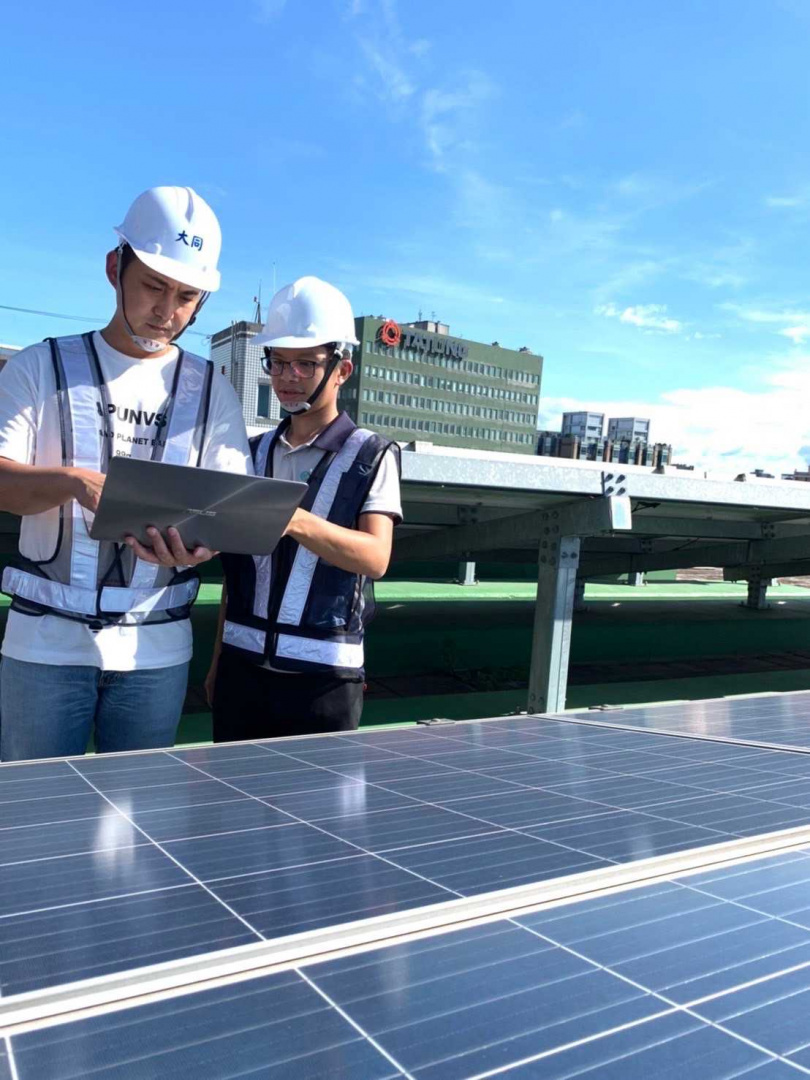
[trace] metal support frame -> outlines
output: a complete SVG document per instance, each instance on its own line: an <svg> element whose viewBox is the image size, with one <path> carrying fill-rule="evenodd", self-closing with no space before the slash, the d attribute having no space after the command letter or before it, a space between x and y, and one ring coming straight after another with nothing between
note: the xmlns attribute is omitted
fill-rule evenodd
<svg viewBox="0 0 810 1080"><path fill-rule="evenodd" d="M458 574L458 583L463 586L473 586L477 584L476 573L476 563L473 561L463 561L459 563Z"/></svg>
<svg viewBox="0 0 810 1080"><path fill-rule="evenodd" d="M560 712L565 706L575 588L581 541L579 537L561 537L541 556L534 624L528 702L528 712Z"/></svg>
<svg viewBox="0 0 810 1080"><path fill-rule="evenodd" d="M767 591L772 582L770 578L766 576L761 572L752 573L747 582L747 598L743 606L753 610L766 610L770 606L767 600Z"/></svg>
<svg viewBox="0 0 810 1080"><path fill-rule="evenodd" d="M624 495L613 495L582 502L572 502L547 513L540 542L538 568L538 590L536 599L528 700L528 712L560 712L565 706L572 625L582 536L632 528L632 517L629 500Z"/></svg>

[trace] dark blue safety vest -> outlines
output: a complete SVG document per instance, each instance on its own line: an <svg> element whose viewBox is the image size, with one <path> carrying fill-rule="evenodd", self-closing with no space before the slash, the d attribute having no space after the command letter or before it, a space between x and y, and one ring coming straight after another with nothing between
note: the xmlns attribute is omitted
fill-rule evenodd
<svg viewBox="0 0 810 1080"><path fill-rule="evenodd" d="M256 663L291 672L319 671L345 678L361 678L364 666L363 635L374 609L373 583L361 575L336 568L290 538L284 536L271 556L223 556L227 588L227 604L222 646ZM302 508L341 527L354 528L385 453L397 445L370 431L356 427L348 415L342 412L313 443L325 453L310 477ZM252 444L256 474L272 476L273 452L280 436L288 429L290 420L286 417L273 432L267 432Z"/></svg>

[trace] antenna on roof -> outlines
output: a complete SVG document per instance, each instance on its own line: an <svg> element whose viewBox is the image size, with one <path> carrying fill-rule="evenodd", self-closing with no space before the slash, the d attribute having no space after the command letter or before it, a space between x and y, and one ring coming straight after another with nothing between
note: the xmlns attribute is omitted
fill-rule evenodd
<svg viewBox="0 0 810 1080"><path fill-rule="evenodd" d="M421 307L418 311L418 321L422 322L423 318L423 313Z"/></svg>
<svg viewBox="0 0 810 1080"><path fill-rule="evenodd" d="M253 321L254 323L259 324L263 323L261 308L261 279L259 283L258 295L253 297L253 301L256 305L254 312Z"/></svg>

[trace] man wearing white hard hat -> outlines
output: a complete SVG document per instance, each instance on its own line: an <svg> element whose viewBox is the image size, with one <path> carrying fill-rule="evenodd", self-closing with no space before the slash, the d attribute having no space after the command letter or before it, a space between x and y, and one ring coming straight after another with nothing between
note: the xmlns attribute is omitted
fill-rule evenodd
<svg viewBox="0 0 810 1080"><path fill-rule="evenodd" d="M362 711L364 670L363 631L373 613L373 581L383 576L390 560L393 527L401 518L398 447L373 432L358 428L338 407L338 391L351 375L353 347L358 345L350 303L335 287L314 277L305 277L280 290L272 300L264 333L253 340L262 347L274 390L287 414L276 429L251 442L256 474L308 482L308 491L272 557L224 556L226 590L214 658L206 686L214 711L214 741L271 737L356 728Z"/></svg>
<svg viewBox="0 0 810 1080"><path fill-rule="evenodd" d="M4 571L1 589L12 597L0 668L0 760L83 754L92 733L99 752L172 745L186 689L191 643L189 614L199 583L194 567L213 555L203 548L188 552L172 529L166 541L151 529L153 547L95 542L89 534L111 457L121 455L244 473L250 470L249 450L240 407L231 385L208 361L178 348L174 342L192 323L209 294L219 288L220 225L209 205L189 187L155 187L138 196L117 231L119 243L106 257L106 276L116 292L116 312L103 331L50 339L19 352L0 373L0 509L22 516L19 561Z"/></svg>

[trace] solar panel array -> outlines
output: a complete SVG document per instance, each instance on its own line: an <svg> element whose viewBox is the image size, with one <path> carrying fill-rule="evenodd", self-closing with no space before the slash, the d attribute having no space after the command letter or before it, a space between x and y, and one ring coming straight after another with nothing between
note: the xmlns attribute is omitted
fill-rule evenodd
<svg viewBox="0 0 810 1080"><path fill-rule="evenodd" d="M596 710L566 714L566 718L659 732L678 734L795 749L810 749L810 692L797 692L784 694L756 695L744 698L711 699L699 701L642 707L609 709L603 713Z"/></svg>
<svg viewBox="0 0 810 1080"><path fill-rule="evenodd" d="M407 1076L437 1080L495 1075L620 1077L743 1076L769 1080L810 1071L810 754L608 727L559 718L515 717L483 722L2 766L0 770L0 1025L0 1080L80 1077ZM395 932L328 958L347 930L400 913ZM320 946L294 960L238 969L240 956L318 939ZM525 901L546 886L576 889L577 879L590 882L592 897L572 903ZM202 966L196 984L171 987L171 972L192 958ZM652 857L658 867L649 884L610 892L619 873L630 883ZM205 966L221 954L235 960L234 974L212 982ZM780 853L757 858L744 854L782 830L798 830L773 840ZM110 987L108 1003L78 1006L83 993ZM138 1005L119 990L124 977L141 987ZM791 718L795 737L802 703L770 713Z"/></svg>

